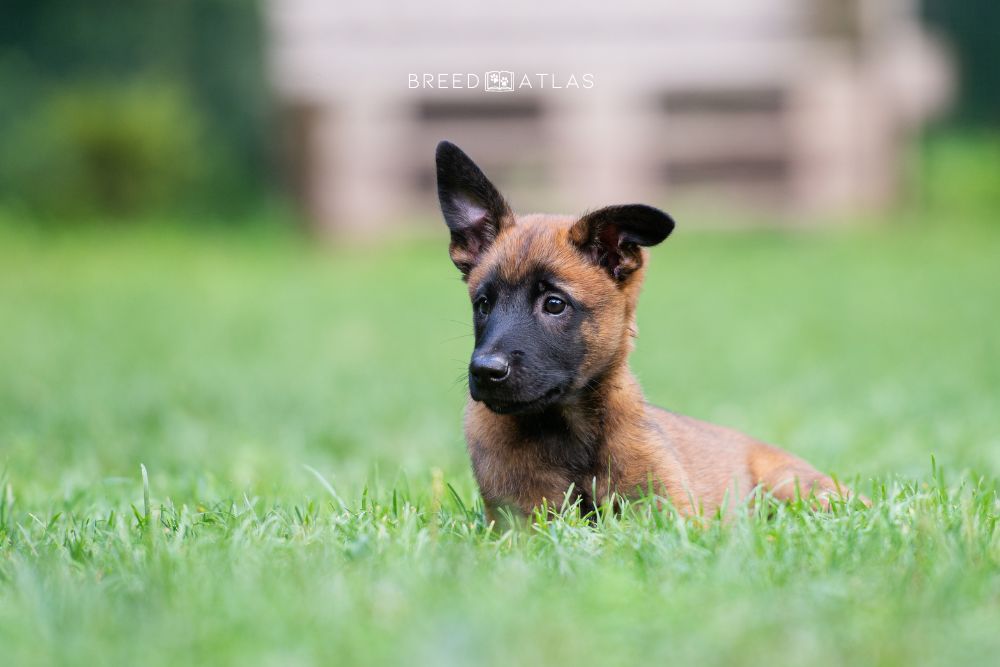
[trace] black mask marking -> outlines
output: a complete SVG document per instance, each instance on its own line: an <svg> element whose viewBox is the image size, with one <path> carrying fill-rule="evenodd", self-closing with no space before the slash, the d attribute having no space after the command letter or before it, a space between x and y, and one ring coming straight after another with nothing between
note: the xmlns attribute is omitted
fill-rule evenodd
<svg viewBox="0 0 1000 667"><path fill-rule="evenodd" d="M469 386L472 397L497 413L536 413L557 402L571 390L586 355L580 327L590 314L588 310L559 289L551 274L538 268L516 284L510 284L495 272L485 278L473 299L475 348L470 366ZM565 308L557 314L548 313L542 306L553 295L565 302ZM509 374L501 378L504 361L509 367Z"/></svg>

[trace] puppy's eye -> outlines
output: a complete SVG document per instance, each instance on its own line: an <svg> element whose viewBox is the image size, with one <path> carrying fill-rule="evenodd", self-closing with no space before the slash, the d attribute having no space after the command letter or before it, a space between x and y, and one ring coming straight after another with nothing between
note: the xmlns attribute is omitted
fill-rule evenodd
<svg viewBox="0 0 1000 667"><path fill-rule="evenodd" d="M488 300L484 295L474 302L474 309L477 314L484 317L489 314L490 310L490 305Z"/></svg>
<svg viewBox="0 0 1000 667"><path fill-rule="evenodd" d="M563 312L566 307L566 302L561 298L554 296L547 296L543 305L545 312L553 315L557 315Z"/></svg>

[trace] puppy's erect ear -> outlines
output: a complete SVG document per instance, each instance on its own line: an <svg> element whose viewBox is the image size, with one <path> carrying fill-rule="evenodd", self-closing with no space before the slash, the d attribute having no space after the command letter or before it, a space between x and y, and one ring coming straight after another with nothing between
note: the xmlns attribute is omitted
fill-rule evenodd
<svg viewBox="0 0 1000 667"><path fill-rule="evenodd" d="M436 165L439 201L445 221L451 232L449 251L452 260L466 278L501 230L511 223L511 211L501 195L474 162L461 149L449 142L443 141L438 144L436 151Z"/></svg>
<svg viewBox="0 0 1000 667"><path fill-rule="evenodd" d="M644 205L634 204L605 207L587 214L574 224L569 233L570 239L596 264L604 268L617 282L623 282L642 265L642 252L640 246L654 246L667 238L676 225L669 215L658 209Z"/></svg>

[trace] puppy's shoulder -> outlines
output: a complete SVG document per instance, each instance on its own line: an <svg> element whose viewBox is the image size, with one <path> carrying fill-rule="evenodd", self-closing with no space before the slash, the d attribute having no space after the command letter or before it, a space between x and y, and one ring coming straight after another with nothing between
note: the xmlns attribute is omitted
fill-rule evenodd
<svg viewBox="0 0 1000 667"><path fill-rule="evenodd" d="M693 450L709 448L716 449L745 449L761 442L737 430L673 412L657 406L647 405L647 414L656 424L658 429L675 448L686 453L693 453Z"/></svg>

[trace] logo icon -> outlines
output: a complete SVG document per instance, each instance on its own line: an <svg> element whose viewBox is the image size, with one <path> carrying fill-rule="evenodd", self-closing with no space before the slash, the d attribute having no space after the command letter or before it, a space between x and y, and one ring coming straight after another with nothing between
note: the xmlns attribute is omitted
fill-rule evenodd
<svg viewBox="0 0 1000 667"><path fill-rule="evenodd" d="M486 81L485 92L511 92L515 89L513 85L514 79L514 73L511 71L488 71L486 74Z"/></svg>

